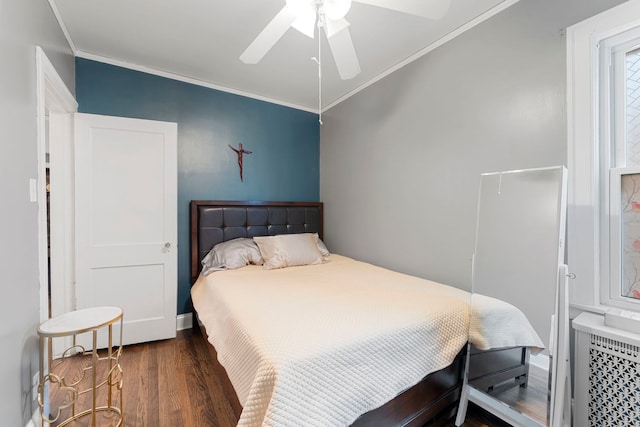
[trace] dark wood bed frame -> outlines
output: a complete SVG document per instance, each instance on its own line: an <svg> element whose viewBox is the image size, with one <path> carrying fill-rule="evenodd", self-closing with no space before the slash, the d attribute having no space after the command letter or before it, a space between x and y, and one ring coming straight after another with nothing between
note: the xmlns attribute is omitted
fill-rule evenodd
<svg viewBox="0 0 640 427"><path fill-rule="evenodd" d="M191 265L192 285L197 278L201 269L200 261L215 244L236 238L291 233L316 232L323 238L323 203L317 202L218 201L194 200L190 202L191 236ZM379 408L364 414L353 423L353 427L393 426L398 427L443 425L455 415L461 392L465 361L466 345L450 366L426 376L420 383L402 393ZM218 362L216 349L210 345L211 353L217 367L217 373L224 385L226 394L237 416L241 414L242 408L225 370ZM483 369L482 376L494 374L496 369L491 369L491 358L487 358L488 367ZM193 324L198 326L197 315L194 311ZM207 337L204 328L200 325L203 336Z"/></svg>

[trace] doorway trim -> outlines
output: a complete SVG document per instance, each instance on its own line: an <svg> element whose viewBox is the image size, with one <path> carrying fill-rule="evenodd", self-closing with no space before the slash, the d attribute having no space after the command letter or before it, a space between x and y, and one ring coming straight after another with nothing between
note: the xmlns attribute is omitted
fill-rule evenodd
<svg viewBox="0 0 640 427"><path fill-rule="evenodd" d="M77 102L40 46L36 46L37 132L37 157L38 176L36 192L38 207L38 227L40 302L40 322L46 320L49 316L48 240L47 227L46 170L47 138L49 138L49 145L55 147L57 152L51 158L56 167L68 174L72 174L73 156L71 116L77 109ZM61 260L59 273L52 280L52 312L59 315L61 310L68 311L72 308L73 274L73 177L69 179L59 179L60 187L55 190L61 197L62 203L55 204L55 217L63 219L62 224L56 223L50 227L56 229L56 244L52 246L52 254L56 259ZM47 127L47 116L52 119Z"/></svg>

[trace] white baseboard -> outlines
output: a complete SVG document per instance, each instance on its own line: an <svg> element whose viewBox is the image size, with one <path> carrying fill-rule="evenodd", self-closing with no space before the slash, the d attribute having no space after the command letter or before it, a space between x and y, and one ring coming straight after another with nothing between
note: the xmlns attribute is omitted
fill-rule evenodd
<svg viewBox="0 0 640 427"><path fill-rule="evenodd" d="M192 317L192 313L184 313L186 314L181 314L177 316L177 320L176 329L178 331L191 328L193 322Z"/></svg>
<svg viewBox="0 0 640 427"><path fill-rule="evenodd" d="M549 374L549 356L543 354L539 354L535 355L531 354L529 360L529 370L531 375L544 379L547 379Z"/></svg>

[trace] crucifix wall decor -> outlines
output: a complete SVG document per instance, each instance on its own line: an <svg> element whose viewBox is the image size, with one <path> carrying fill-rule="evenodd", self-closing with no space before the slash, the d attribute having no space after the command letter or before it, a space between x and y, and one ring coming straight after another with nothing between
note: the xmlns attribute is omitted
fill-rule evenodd
<svg viewBox="0 0 640 427"><path fill-rule="evenodd" d="M246 150L243 148L243 144L241 142L238 149L237 149L230 145L228 145L231 149L237 153L237 160L239 167L240 178L243 183L243 155L246 154L251 154L252 152L253 151Z"/></svg>

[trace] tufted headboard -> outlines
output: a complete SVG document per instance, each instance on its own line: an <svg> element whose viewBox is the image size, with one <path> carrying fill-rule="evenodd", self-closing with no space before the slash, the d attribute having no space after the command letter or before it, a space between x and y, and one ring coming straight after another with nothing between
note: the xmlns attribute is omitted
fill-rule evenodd
<svg viewBox="0 0 640 427"><path fill-rule="evenodd" d="M192 200L190 204L191 238L191 270L192 284L196 280L201 269L200 261L214 245L229 240L241 237L248 237L294 233L318 233L321 239L323 235L323 202L276 202L254 201L220 201Z"/></svg>

